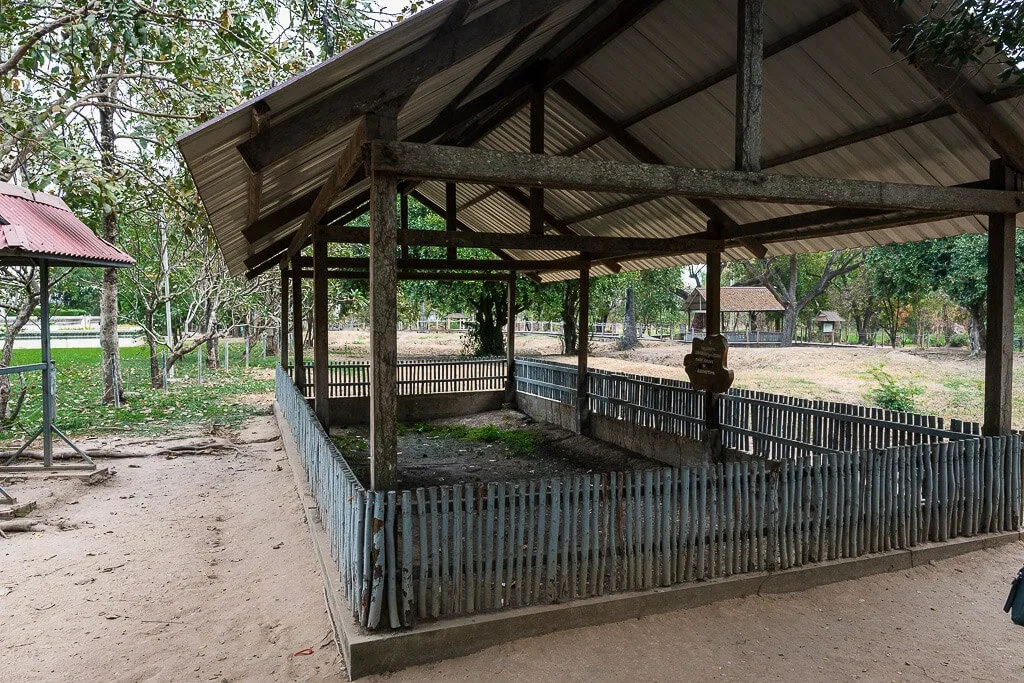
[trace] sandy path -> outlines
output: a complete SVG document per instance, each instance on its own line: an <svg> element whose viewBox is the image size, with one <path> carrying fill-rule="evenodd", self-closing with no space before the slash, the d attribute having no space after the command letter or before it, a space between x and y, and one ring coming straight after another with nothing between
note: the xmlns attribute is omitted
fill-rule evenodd
<svg viewBox="0 0 1024 683"><path fill-rule="evenodd" d="M95 488L68 479L17 483L9 488L17 498L39 502L38 516L68 529L49 526L39 534L20 533L0 543L0 680L118 680L343 680L343 665L331 640L322 586L290 468L278 442L240 444L238 455L128 459L100 463L116 467L117 475ZM278 436L273 418L259 418L247 424L240 441L260 441ZM313 648L312 656L292 656L304 648Z"/></svg>
<svg viewBox="0 0 1024 683"><path fill-rule="evenodd" d="M519 640L446 662L413 668L387 677L393 681L440 680L601 681L628 680L676 681L725 680L774 680L819 681L855 679L874 681L1024 680L1024 628L1014 626L1001 610L1009 583L1024 557L1024 544L1014 544L997 549L982 551L904 572L839 583L797 593L731 600L699 608Z"/></svg>

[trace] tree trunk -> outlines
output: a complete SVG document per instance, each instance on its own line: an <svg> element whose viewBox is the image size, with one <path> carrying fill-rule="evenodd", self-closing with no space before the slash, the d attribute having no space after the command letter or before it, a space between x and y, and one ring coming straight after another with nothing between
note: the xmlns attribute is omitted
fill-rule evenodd
<svg viewBox="0 0 1024 683"><path fill-rule="evenodd" d="M154 315L154 311L150 310L146 310L144 315L145 329L149 354L149 361L151 384L152 388L162 388L163 384L162 370L157 353L157 340L153 329Z"/></svg>
<svg viewBox="0 0 1024 683"><path fill-rule="evenodd" d="M977 304L969 309L970 318L969 327L970 356L974 357L985 353L986 349L986 344L985 321L986 317L984 304Z"/></svg>
<svg viewBox="0 0 1024 683"><path fill-rule="evenodd" d="M579 291L579 281L575 280L565 281L565 288L563 292L563 307L562 312L563 334L563 355L569 355L577 354L578 349L577 318Z"/></svg>
<svg viewBox="0 0 1024 683"><path fill-rule="evenodd" d="M29 321L33 312L39 301L38 289L35 283L34 269L32 269L26 283L25 292L26 297L13 320L6 325L3 347L0 353L0 367L10 367L12 359L15 340L17 336ZM18 410L10 410L10 381L11 375L2 375L0 379L0 423L7 424L16 419ZM15 403L16 409L21 404L20 400Z"/></svg>
<svg viewBox="0 0 1024 683"><path fill-rule="evenodd" d="M115 372L119 364L119 341L117 328L119 311L118 298L118 277L116 268L104 268L101 288L100 307L100 343L102 354L102 374L103 382L102 403L112 405L115 401L115 390L120 394L119 399L123 400L123 389ZM108 182L112 181L117 171L114 157L116 140L113 119L113 110L107 107L101 107L98 112L100 128L100 160L104 179ZM108 205L102 215L103 239L112 244L116 244L118 237L118 216L116 207ZM103 95L100 100L109 104L109 98Z"/></svg>
<svg viewBox="0 0 1024 683"><path fill-rule="evenodd" d="M503 287L495 286L495 283L485 283L482 288L481 294L474 304L474 320L475 326L468 338L473 346L472 352L478 356L500 356L505 354L504 338L502 332L507 315L507 303Z"/></svg>
<svg viewBox="0 0 1024 683"><path fill-rule="evenodd" d="M637 346L638 342L635 307L633 288L630 285L626 290L623 334L619 346L619 350L631 350Z"/></svg>
<svg viewBox="0 0 1024 683"><path fill-rule="evenodd" d="M783 347L791 347L795 338L797 326L797 310L792 305L788 305L783 312L782 319L781 341L780 344Z"/></svg>

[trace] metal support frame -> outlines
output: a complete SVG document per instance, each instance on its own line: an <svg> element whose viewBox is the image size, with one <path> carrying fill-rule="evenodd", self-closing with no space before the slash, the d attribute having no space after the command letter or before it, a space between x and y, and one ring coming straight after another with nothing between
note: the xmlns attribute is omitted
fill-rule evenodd
<svg viewBox="0 0 1024 683"><path fill-rule="evenodd" d="M42 395L42 424L0 467L0 471L19 471L69 469L84 469L91 470L96 468L94 461L66 436L55 424L55 367L51 356L49 314L49 262L42 260L37 263L39 274L41 363L0 369L0 375L18 374L37 371L41 371ZM54 435L60 438L82 458L85 464L65 465L53 465L53 445ZM39 466L14 466L13 464L41 435L43 444L43 464Z"/></svg>

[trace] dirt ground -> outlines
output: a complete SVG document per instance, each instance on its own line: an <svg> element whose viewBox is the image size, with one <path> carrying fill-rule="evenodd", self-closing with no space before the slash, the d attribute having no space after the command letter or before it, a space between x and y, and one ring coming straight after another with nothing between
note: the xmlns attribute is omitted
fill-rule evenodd
<svg viewBox="0 0 1024 683"><path fill-rule="evenodd" d="M606 625L576 629L495 646L466 657L418 667L371 680L410 681L587 681L645 680L649 681L760 680L822 681L845 680L884 681L1024 681L1024 629L1013 625L1001 609L1010 582L1024 555L1024 543L982 551L902 572L849 581L784 595L756 596Z"/></svg>
<svg viewBox="0 0 1024 683"><path fill-rule="evenodd" d="M271 418L258 418L231 439L234 445L211 455L104 460L117 474L96 487L65 479L19 481L9 487L14 496L40 504L33 516L46 522L42 532L12 534L0 543L0 681L272 680L276 681L345 680L344 669L331 639L318 572L291 474ZM842 583L782 596L748 597L695 609L515 641L466 657L406 670L383 678L395 680L774 680L1023 680L1022 632L1000 610L1009 582L1024 556L1024 544L1016 544L898 573Z"/></svg>
<svg viewBox="0 0 1024 683"><path fill-rule="evenodd" d="M877 385L867 372L872 366L882 365L886 371L901 380L919 386L923 393L916 398L918 412L981 422L983 414L984 358L967 358L967 350L958 348L896 349L881 347L731 347L729 351L729 365L735 372L735 387L758 390L799 397L871 405L867 393ZM644 340L638 348L628 352L617 351L615 341L592 342L590 365L595 368L673 378L684 379L683 358L690 350L690 344ZM401 332L399 336L399 354L405 356L439 356L463 353L463 343L460 334ZM519 333L517 337L517 352L522 355L559 355L560 343L558 337ZM366 357L369 334L361 332L334 332L331 337L332 351L355 357ZM1024 430L1024 354L1016 353L1015 359L1014 392L1014 426ZM575 357L560 356L558 360L575 364Z"/></svg>
<svg viewBox="0 0 1024 683"><path fill-rule="evenodd" d="M599 441L544 423L535 422L525 415L514 410L499 410L458 418L434 421L432 425L454 425L470 427L492 426L536 438L532 453L518 453L505 443L491 443L451 437L443 433L417 430L415 426L408 426L398 437L398 488L411 488L466 483L509 481L567 475L632 470L656 467L660 464ZM344 456L365 484L369 474L368 426L331 430Z"/></svg>
<svg viewBox="0 0 1024 683"><path fill-rule="evenodd" d="M237 446L214 455L109 459L99 463L117 470L110 480L92 487L69 479L27 480L4 487L21 501L37 500L35 516L46 523L38 533L10 533L0 548L0 681L341 680L343 665L334 647L323 595L323 589L294 482L272 416L249 422L235 438ZM294 656L309 647L313 654Z"/></svg>

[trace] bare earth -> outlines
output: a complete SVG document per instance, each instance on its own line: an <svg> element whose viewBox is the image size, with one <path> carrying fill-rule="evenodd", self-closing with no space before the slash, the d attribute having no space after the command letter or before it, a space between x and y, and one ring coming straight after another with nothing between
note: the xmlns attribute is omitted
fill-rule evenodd
<svg viewBox="0 0 1024 683"><path fill-rule="evenodd" d="M272 417L253 420L237 438L239 449L231 454L173 458L153 457L101 461L117 470L115 477L93 487L68 479L31 480L11 485L8 490L21 501L36 500L40 508L32 515L47 522L41 533L12 533L0 543L0 681L344 680L343 665L334 646L323 596L323 589L291 472ZM312 647L311 655L293 654Z"/></svg>
<svg viewBox="0 0 1024 683"><path fill-rule="evenodd" d="M410 681L429 680L613 681L618 680L687 681L717 680L756 681L770 680L823 681L856 679L868 681L1007 681L1024 679L1024 629L1013 625L1001 609L1010 580L1020 564L1024 545L1017 543L993 550L982 551L904 572L844 582L796 593L726 601L698 608L519 640L458 659L417 667L374 680Z"/></svg>
<svg viewBox="0 0 1024 683"><path fill-rule="evenodd" d="M65 479L19 481L8 487L15 496L40 504L33 516L46 524L40 533L13 533L0 544L0 681L143 680L345 680L344 666L331 639L321 582L292 477L272 418L257 418L232 437L235 446L215 455L104 460L117 474L96 487ZM779 596L751 597L690 610L516 641L466 657L395 673L394 680L690 680L713 679L740 680L1024 680L1023 634L1001 611L1008 584L1024 556L1024 544L1015 544L901 572ZM865 366L882 359L941 387L952 375L977 380L979 362L875 349L733 349L731 359L742 382L788 382L787 394L804 382L806 391L836 385L837 398L853 400L861 387L851 359ZM650 343L626 356L600 344L594 366L678 376L685 346ZM557 353L557 340L536 336L525 345L536 353Z"/></svg>

